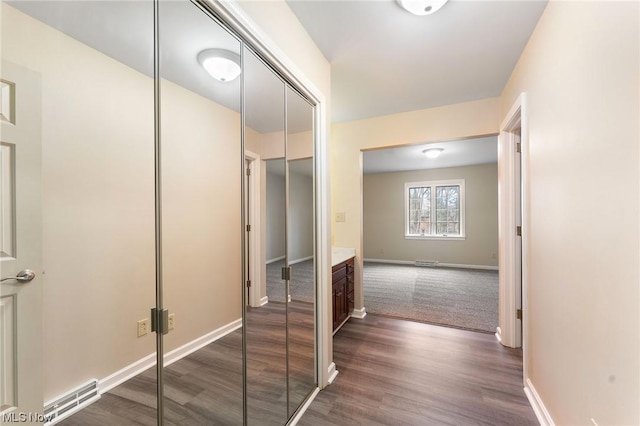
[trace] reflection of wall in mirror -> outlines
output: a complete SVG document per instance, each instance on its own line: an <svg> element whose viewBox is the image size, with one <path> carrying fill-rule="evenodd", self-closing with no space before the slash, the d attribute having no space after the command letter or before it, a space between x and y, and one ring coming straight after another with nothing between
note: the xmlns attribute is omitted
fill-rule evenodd
<svg viewBox="0 0 640 426"><path fill-rule="evenodd" d="M309 158L313 156L313 135L311 131L304 131L306 132L294 133L289 133L287 141L287 158L290 160Z"/></svg>
<svg viewBox="0 0 640 426"><path fill-rule="evenodd" d="M245 149L259 155L263 161L271 159L282 158L285 156L284 143L284 132L281 131L268 133L260 133L249 127L245 127Z"/></svg>
<svg viewBox="0 0 640 426"><path fill-rule="evenodd" d="M262 160L266 160L284 157L284 132L260 133L248 127L245 127L245 148L250 151L260 155ZM289 160L308 158L313 156L313 136L311 131L298 133L291 133L287 135L287 148L286 155Z"/></svg>
<svg viewBox="0 0 640 426"><path fill-rule="evenodd" d="M313 256L313 181L311 176L295 172L290 172L289 183L289 221L288 228L290 232L288 236L289 248L289 262L293 263Z"/></svg>
<svg viewBox="0 0 640 426"><path fill-rule="evenodd" d="M288 246L288 260L293 263L313 256L313 182L312 177L305 174L290 171L289 178L289 197L288 226L285 222L285 182L284 177L276 173L268 172L266 178L266 258L266 262L270 263L285 256L285 238L287 238ZM285 234L287 228L289 232Z"/></svg>
<svg viewBox="0 0 640 426"><path fill-rule="evenodd" d="M266 262L270 263L285 257L285 239L286 235L285 222L285 209L286 205L285 190L285 177L276 173L267 172L266 177L266 227L263 228L266 235ZM274 161L284 161L282 160L271 160Z"/></svg>

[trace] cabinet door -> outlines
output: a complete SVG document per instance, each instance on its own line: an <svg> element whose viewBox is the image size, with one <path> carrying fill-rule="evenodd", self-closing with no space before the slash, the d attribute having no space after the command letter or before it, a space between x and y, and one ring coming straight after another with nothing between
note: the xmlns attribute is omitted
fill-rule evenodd
<svg viewBox="0 0 640 426"><path fill-rule="evenodd" d="M334 310L333 321L334 319L333 326L334 331L347 317L346 292L346 277L338 281L333 284L333 300Z"/></svg>

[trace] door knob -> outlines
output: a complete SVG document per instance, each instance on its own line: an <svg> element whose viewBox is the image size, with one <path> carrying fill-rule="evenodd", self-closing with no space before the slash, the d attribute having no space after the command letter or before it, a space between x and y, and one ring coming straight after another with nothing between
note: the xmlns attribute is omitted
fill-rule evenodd
<svg viewBox="0 0 640 426"><path fill-rule="evenodd" d="M31 281L35 278L35 274L36 275L34 271L28 269L24 269L18 273L16 277L10 277L1 279L0 282L3 282L9 280L16 280L20 282L21 283L26 283Z"/></svg>

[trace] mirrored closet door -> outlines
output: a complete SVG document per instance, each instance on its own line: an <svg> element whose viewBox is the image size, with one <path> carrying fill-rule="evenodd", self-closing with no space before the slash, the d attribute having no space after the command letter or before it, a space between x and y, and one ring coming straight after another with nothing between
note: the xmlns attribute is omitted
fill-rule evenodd
<svg viewBox="0 0 640 426"><path fill-rule="evenodd" d="M263 288L259 290L258 285L252 285L251 291L261 291L260 303L255 306L248 305L245 310L246 338L246 391L247 425L282 425L287 421L286 342L286 282L281 278L286 259L286 192L285 169L285 83L249 49L245 47L243 53L244 109L244 127L245 149L263 162L264 178L260 179L261 195L265 210L260 219L262 225L258 228L263 232L264 254L259 254L258 247L253 247L254 256L264 257L264 261L253 275L264 274ZM248 279L257 284L259 280L249 275ZM257 191L252 198L256 199Z"/></svg>
<svg viewBox="0 0 640 426"><path fill-rule="evenodd" d="M316 290L315 281L316 272L314 226L314 217L315 203L313 155L314 148L313 129L313 107L303 97L290 87L286 89L286 152L288 209L287 210L287 264L289 268L287 316L287 363L288 413L291 417L317 385L315 357L316 352L315 313Z"/></svg>
<svg viewBox="0 0 640 426"><path fill-rule="evenodd" d="M167 311L168 333L163 336L164 368L162 372L162 404L165 421L172 424L241 425L243 420L242 287L242 174L240 42L196 4L184 1L162 1L158 3L159 53L159 130L161 162L161 290L162 299L158 306ZM229 60L226 68L218 69L215 63L222 58Z"/></svg>
<svg viewBox="0 0 640 426"><path fill-rule="evenodd" d="M257 425L278 425L286 423L296 412L317 385L316 370L316 340L315 323L316 278L314 232L313 107L252 51L245 47L243 55L245 138L245 156L249 172L245 177L249 184L245 189L248 225L246 238L249 259L261 259L256 266L245 269L247 281L250 285L245 307L246 359L246 392L247 423ZM252 218L251 207L263 211ZM256 231L261 236L257 239L251 237Z"/></svg>

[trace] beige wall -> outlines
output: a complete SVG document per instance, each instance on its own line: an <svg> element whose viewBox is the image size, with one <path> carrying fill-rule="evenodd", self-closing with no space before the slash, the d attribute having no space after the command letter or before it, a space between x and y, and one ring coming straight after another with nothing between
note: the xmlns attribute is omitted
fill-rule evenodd
<svg viewBox="0 0 640 426"><path fill-rule="evenodd" d="M436 260L441 263L481 266L497 267L498 239L498 196L497 163L462 167L443 168L401 172L365 174L363 182L363 216L364 258L402 261L427 260ZM405 239L405 183L410 182L465 179L465 239L448 241Z"/></svg>
<svg viewBox="0 0 640 426"><path fill-rule="evenodd" d="M92 378L101 379L155 351L153 334L136 337L136 321L149 316L149 310L155 303L153 138L153 80L54 30L2 3L3 57L42 74L43 105L42 110L44 229L44 400L51 399ZM173 120L163 126L165 157L164 189L165 305L176 314L177 329L167 336L167 351L241 317L240 286L240 167L240 115L165 81L163 112ZM210 271L227 271L225 278ZM212 144L211 140L226 140L224 144Z"/></svg>
<svg viewBox="0 0 640 426"><path fill-rule="evenodd" d="M344 123L337 123L332 126L331 143L331 192L332 214L332 240L334 247L355 247L357 262L355 284L356 309L363 307L362 278L363 241L362 236L362 180L361 151L368 149L449 140L498 133L499 119L499 99L493 98L484 100L409 112ZM336 212L345 212L345 222L334 222Z"/></svg>
<svg viewBox="0 0 640 426"><path fill-rule="evenodd" d="M501 97L501 116L505 116L519 94L526 91L529 123L529 183L526 189L529 276L528 305L529 324L525 355L528 359L530 379L556 424L591 424L592 417L599 425L640 424L639 267L639 56L639 8L637 2L561 2L551 1L543 14Z"/></svg>

